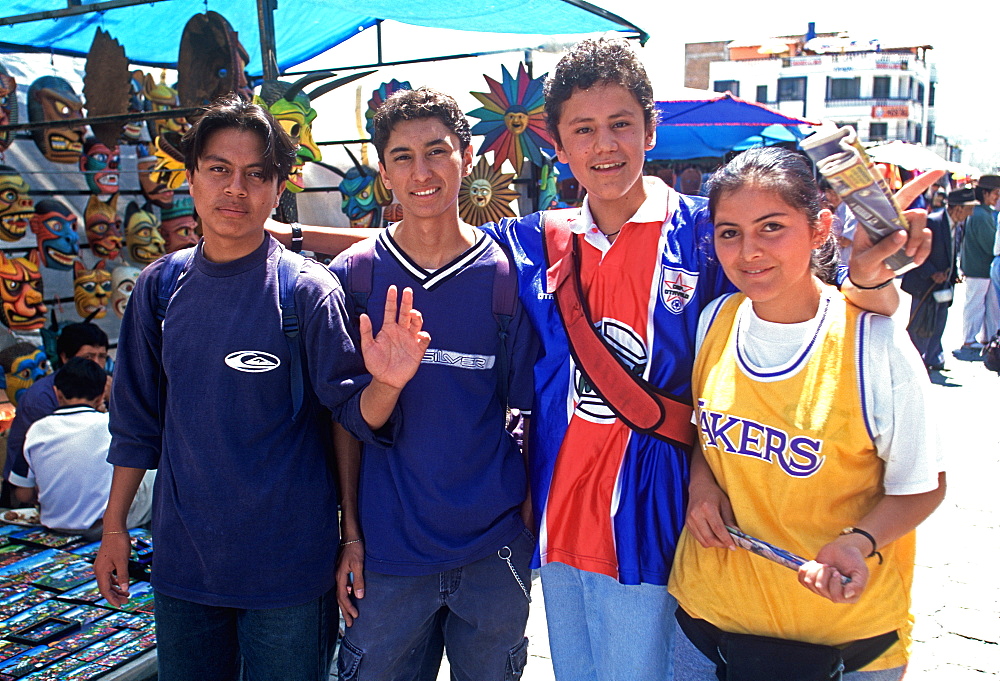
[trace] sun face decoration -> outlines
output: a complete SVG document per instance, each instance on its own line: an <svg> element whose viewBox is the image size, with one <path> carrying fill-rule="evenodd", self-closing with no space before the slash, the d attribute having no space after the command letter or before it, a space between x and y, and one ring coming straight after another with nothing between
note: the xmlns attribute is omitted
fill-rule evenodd
<svg viewBox="0 0 1000 681"><path fill-rule="evenodd" d="M517 174L521 173L524 157L537 166L543 165L544 159L541 148L554 149L554 144L545 127L543 84L545 75L533 79L529 78L524 64L520 64L516 79L503 67L502 83L484 75L490 89L489 93L471 92L484 106L468 114L481 120L471 128L472 134L485 136L478 153L482 155L491 150L495 153L495 165L500 166L504 160L510 160Z"/></svg>
<svg viewBox="0 0 1000 681"><path fill-rule="evenodd" d="M395 79L386 83L382 83L377 90L373 91L372 97L368 102L368 108L365 113L366 123L366 129L370 137L374 137L374 116L379 107L395 92L399 90L413 90L412 86L409 81L405 81L401 82Z"/></svg>
<svg viewBox="0 0 1000 681"><path fill-rule="evenodd" d="M489 165L485 157L481 158L468 177L463 178L459 196L459 211L461 219L474 226L479 226L489 222L494 222L504 217L516 217L509 203L519 194L509 186L515 176L511 174L504 174Z"/></svg>

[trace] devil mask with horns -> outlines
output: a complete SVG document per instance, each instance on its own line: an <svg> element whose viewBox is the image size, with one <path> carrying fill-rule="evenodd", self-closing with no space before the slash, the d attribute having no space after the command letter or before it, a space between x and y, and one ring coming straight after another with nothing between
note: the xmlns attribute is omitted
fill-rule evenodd
<svg viewBox="0 0 1000 681"><path fill-rule="evenodd" d="M142 209L134 202L130 202L126 208L125 221L125 242L129 257L133 262L142 265L150 264L164 254L164 240L159 231L159 220L152 212Z"/></svg>
<svg viewBox="0 0 1000 681"><path fill-rule="evenodd" d="M77 313L84 319L97 319L105 317L112 291L111 274L107 269L107 264L105 260L100 260L93 269L87 269L80 260L74 263L74 297Z"/></svg>
<svg viewBox="0 0 1000 681"><path fill-rule="evenodd" d="M79 161L80 170L84 172L87 185L94 194L109 194L118 192L120 155L118 145L110 148L94 137L88 137L84 143L84 149Z"/></svg>
<svg viewBox="0 0 1000 681"><path fill-rule="evenodd" d="M86 235L92 251L98 258L115 260L119 257L124 241L121 228L121 220L117 214L118 194L114 194L107 201L103 201L97 196L90 196L84 215Z"/></svg>
<svg viewBox="0 0 1000 681"><path fill-rule="evenodd" d="M26 233L30 218L33 213L33 201L29 195L30 187L26 180L14 169L0 164L0 240L12 242L20 240Z"/></svg>

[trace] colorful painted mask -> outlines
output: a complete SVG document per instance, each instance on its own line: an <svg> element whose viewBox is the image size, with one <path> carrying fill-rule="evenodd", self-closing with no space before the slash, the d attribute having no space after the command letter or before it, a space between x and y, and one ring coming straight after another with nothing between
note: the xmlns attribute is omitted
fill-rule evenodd
<svg viewBox="0 0 1000 681"><path fill-rule="evenodd" d="M157 156L143 156L137 162L137 168L140 186L146 201L161 207L169 206L173 200L174 194L173 190L168 188L166 184L156 180L161 176L159 172L154 170L157 164Z"/></svg>
<svg viewBox="0 0 1000 681"><path fill-rule="evenodd" d="M144 95L144 73L140 70L135 70L130 73L128 113L139 113L147 111L149 106ZM140 141L143 127L143 121L130 121L125 124L122 135L123 142L135 144Z"/></svg>
<svg viewBox="0 0 1000 681"><path fill-rule="evenodd" d="M18 107L16 83L15 79L9 75L5 68L0 63L0 125L16 125L18 121ZM0 132L0 152L5 151L13 141L13 133L7 132Z"/></svg>
<svg viewBox="0 0 1000 681"><path fill-rule="evenodd" d="M375 186L375 180L378 176L377 172L368 166L355 166L346 172L338 188L342 195L342 210L349 219L352 227L379 227L381 223L381 208L376 199Z"/></svg>
<svg viewBox="0 0 1000 681"><path fill-rule="evenodd" d="M121 265L112 270L111 275L111 289L110 305L113 312L118 318L122 318L131 295L134 288L135 282L141 271L139 268L126 265Z"/></svg>
<svg viewBox="0 0 1000 681"><path fill-rule="evenodd" d="M185 183L186 179L183 154L179 151L180 143L180 138L178 134L169 132L154 139L154 156L156 160L151 170L148 174L148 181L157 186L162 185L171 191L179 188Z"/></svg>
<svg viewBox="0 0 1000 681"><path fill-rule="evenodd" d="M5 378L5 390L11 403L16 407L24 392L33 385L35 381L43 377L48 373L49 365L46 354L39 348L29 343L22 341L18 341L2 352Z"/></svg>
<svg viewBox="0 0 1000 681"><path fill-rule="evenodd" d="M164 240L159 231L159 220L152 212L142 209L134 202L130 202L126 208L125 221L125 241L129 259L138 264L145 265L153 262L164 254Z"/></svg>
<svg viewBox="0 0 1000 681"><path fill-rule="evenodd" d="M311 107L309 98L299 90L290 100L286 95L275 94L279 90L292 91L294 86L276 81L267 81L262 88L262 95L254 100L266 108L299 146L295 161L286 184L286 189L293 192L301 192L304 187L303 178L303 167L306 162L322 161L322 154L312 137L311 126L317 115L316 110Z"/></svg>
<svg viewBox="0 0 1000 681"><path fill-rule="evenodd" d="M188 196L178 196L171 205L161 211L161 222L160 231L165 243L165 251L169 253L198 244L199 237L196 232L197 220L194 215L194 207L193 200Z"/></svg>
<svg viewBox="0 0 1000 681"><path fill-rule="evenodd" d="M547 210L556 208L559 202L558 187L558 172L553 161L548 161L542 165L539 181L539 189L538 210Z"/></svg>
<svg viewBox="0 0 1000 681"><path fill-rule="evenodd" d="M499 172L498 168L490 166L485 157L480 157L479 161L470 174L462 179L458 200L460 217L466 222L475 226L479 226L488 222L495 222L504 217L513 217L514 213L510 206L510 202L519 197L517 192L509 186L516 176Z"/></svg>
<svg viewBox="0 0 1000 681"><path fill-rule="evenodd" d="M114 194L106 202L101 200L98 196L91 196L89 200L84 214L86 235L92 251L98 258L114 260L119 257L124 242L121 226L121 220L117 214L117 207L118 195Z"/></svg>
<svg viewBox="0 0 1000 681"><path fill-rule="evenodd" d="M80 168L85 174L85 179L91 191L98 194L110 194L118 191L120 158L118 145L111 149L93 137L88 137L84 143L84 151L79 160Z"/></svg>
<svg viewBox="0 0 1000 681"><path fill-rule="evenodd" d="M70 270L79 251L79 237L76 231L77 216L64 204L56 200L44 199L35 205L35 212L30 221L32 231L36 236L38 248L42 255L42 259L46 267L58 270Z"/></svg>
<svg viewBox="0 0 1000 681"><path fill-rule="evenodd" d="M27 231L29 221L33 213L33 201L29 196L30 187L27 181L15 170L11 167L0 165L0 240L13 242L22 239Z"/></svg>
<svg viewBox="0 0 1000 681"><path fill-rule="evenodd" d="M160 75L160 79L157 83L151 74L145 74L143 84L143 94L151 111L166 111L177 108L179 104L177 91L166 83L166 71L162 70ZM148 121L148 128L151 140L168 131L182 133L190 127L185 118L162 118Z"/></svg>
<svg viewBox="0 0 1000 681"><path fill-rule="evenodd" d="M77 120L83 118L81 99L65 79L54 76L44 76L35 80L29 88L28 97L29 120L33 122L48 121L64 121L65 126L46 128L32 130L32 136L38 148L44 157L53 162L60 163L77 163L83 150L83 140L86 130Z"/></svg>
<svg viewBox="0 0 1000 681"><path fill-rule="evenodd" d="M105 317L112 290L111 273L107 271L107 265L105 260L100 260L93 269L87 269L81 261L76 261L73 266L74 274L74 297L77 313L85 319L93 315L92 319L99 319Z"/></svg>
<svg viewBox="0 0 1000 681"><path fill-rule="evenodd" d="M32 249L27 257L6 258L0 251L0 283L3 287L0 291L0 303L6 325L11 329L17 331L28 331L38 329L44 326L47 309L43 302L43 284L39 264L40 258L37 250Z"/></svg>

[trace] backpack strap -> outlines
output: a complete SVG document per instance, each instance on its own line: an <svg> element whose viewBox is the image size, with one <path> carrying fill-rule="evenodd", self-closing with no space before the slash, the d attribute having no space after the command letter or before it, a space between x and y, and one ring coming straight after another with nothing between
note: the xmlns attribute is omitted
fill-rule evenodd
<svg viewBox="0 0 1000 681"><path fill-rule="evenodd" d="M502 254L495 263L492 297L492 312L497 323L498 342L497 357L497 393L503 407L508 408L511 357L508 348L509 327L515 313L518 294L518 281L511 263L511 254L501 245Z"/></svg>
<svg viewBox="0 0 1000 681"><path fill-rule="evenodd" d="M301 345L299 341L299 321L295 306L295 292L298 277L305 263L305 257L287 249L281 248L278 265L279 301L282 329L288 346L290 361L290 384L292 397L293 419L297 418L304 402L304 381Z"/></svg>
<svg viewBox="0 0 1000 681"><path fill-rule="evenodd" d="M554 295L560 317L566 332L572 356L577 366L592 387L612 411L631 429L686 448L693 447L696 431L691 421L692 404L665 391L630 372L592 323L580 280L577 242L580 237L572 232L571 223L579 213L575 209L542 212L542 221L547 269L546 291Z"/></svg>
<svg viewBox="0 0 1000 681"><path fill-rule="evenodd" d="M193 263L197 246L178 251L163 256L164 263L159 273L157 283L157 307L155 313L156 321L161 324L164 320L170 300L175 292L181 278L190 268Z"/></svg>
<svg viewBox="0 0 1000 681"><path fill-rule="evenodd" d="M351 246L347 254L346 267L347 271L348 287L354 308L354 315L359 316L367 311L367 307L373 286L373 275L376 237L371 237Z"/></svg>

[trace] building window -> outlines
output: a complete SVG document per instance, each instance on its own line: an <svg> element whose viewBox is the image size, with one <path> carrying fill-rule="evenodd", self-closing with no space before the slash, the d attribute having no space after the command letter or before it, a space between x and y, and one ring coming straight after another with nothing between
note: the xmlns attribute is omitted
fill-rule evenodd
<svg viewBox="0 0 1000 681"><path fill-rule="evenodd" d="M922 137L923 131L921 123L916 123L915 128L914 135L911 141L918 144L922 142Z"/></svg>
<svg viewBox="0 0 1000 681"><path fill-rule="evenodd" d="M714 91L719 93L730 92L735 96L739 96L739 81L735 80L719 80L714 81L713 88Z"/></svg>
<svg viewBox="0 0 1000 681"><path fill-rule="evenodd" d="M827 77L827 100L839 100L860 99L860 78L837 78Z"/></svg>
<svg viewBox="0 0 1000 681"><path fill-rule="evenodd" d="M873 86L872 97L878 99L888 99L890 96L890 88L891 78L887 76L875 76L873 82Z"/></svg>
<svg viewBox="0 0 1000 681"><path fill-rule="evenodd" d="M936 86L936 82L931 82L929 86L928 101L928 106L934 106L935 104Z"/></svg>
<svg viewBox="0 0 1000 681"><path fill-rule="evenodd" d="M765 85L758 85L756 89L756 101L760 103L767 103L767 93L768 87Z"/></svg>
<svg viewBox="0 0 1000 681"><path fill-rule="evenodd" d="M923 102L925 93L925 85L920 81L917 85L917 94L916 98L918 102Z"/></svg>
<svg viewBox="0 0 1000 681"><path fill-rule="evenodd" d="M935 127L934 121L928 121L926 133L926 144L929 146L933 146L935 143Z"/></svg>
<svg viewBox="0 0 1000 681"><path fill-rule="evenodd" d="M870 124L869 135L869 141L879 141L887 139L888 127L888 123L884 122L873 122Z"/></svg>
<svg viewBox="0 0 1000 681"><path fill-rule="evenodd" d="M806 92L806 77L796 77L792 78L778 78L777 102L790 101L801 101L805 100Z"/></svg>

